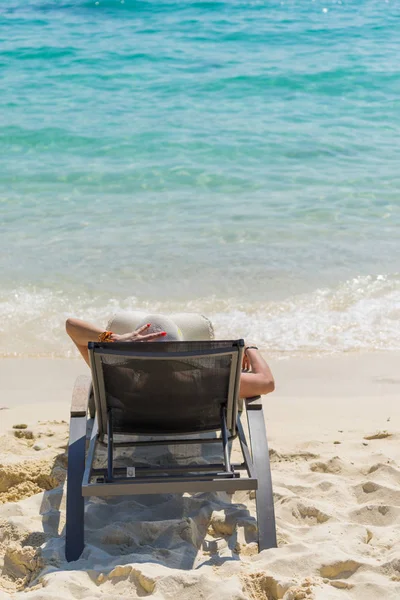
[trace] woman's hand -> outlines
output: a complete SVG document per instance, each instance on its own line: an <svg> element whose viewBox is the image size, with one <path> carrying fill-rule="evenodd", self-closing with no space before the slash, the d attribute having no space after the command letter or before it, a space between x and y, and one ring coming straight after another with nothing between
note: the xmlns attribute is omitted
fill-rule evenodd
<svg viewBox="0 0 400 600"><path fill-rule="evenodd" d="M246 352L243 353L242 366L242 371L247 372L249 372L251 369L251 365L248 357L246 354ZM245 344L245 349L247 346L247 344Z"/></svg>
<svg viewBox="0 0 400 600"><path fill-rule="evenodd" d="M256 346L250 343L245 343L245 350L243 354L242 367L242 371L244 372L248 372L252 371L252 365L248 356L246 352L246 349L252 348L256 347Z"/></svg>
<svg viewBox="0 0 400 600"><path fill-rule="evenodd" d="M242 363L242 371L247 372L249 372L251 368L250 362L248 357L244 353Z"/></svg>
<svg viewBox="0 0 400 600"><path fill-rule="evenodd" d="M163 337L168 334L164 331L147 334L145 333L152 324L148 323L133 332L124 334L112 334L110 339L114 342L144 342L153 341L158 338Z"/></svg>

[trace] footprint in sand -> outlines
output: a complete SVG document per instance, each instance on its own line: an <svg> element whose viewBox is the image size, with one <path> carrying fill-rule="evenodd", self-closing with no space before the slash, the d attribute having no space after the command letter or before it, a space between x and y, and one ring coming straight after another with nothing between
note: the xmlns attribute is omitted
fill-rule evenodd
<svg viewBox="0 0 400 600"><path fill-rule="evenodd" d="M376 481L369 480L352 487L359 504L363 504L372 500L376 504L381 503L387 505L391 505L400 507L400 490L398 486L394 486L392 487L383 483L376 482Z"/></svg>
<svg viewBox="0 0 400 600"><path fill-rule="evenodd" d="M395 506L380 504L368 504L349 513L349 517L353 522L365 525L378 526L387 526L393 524L398 523L400 518L400 508Z"/></svg>
<svg viewBox="0 0 400 600"><path fill-rule="evenodd" d="M290 580L284 581L271 575L267 575L265 572L246 573L241 577L243 584L243 591L251 598L255 600L265 600L283 598L290 600L310 600L314 597L313 588L315 585L319 585L319 582L315 581L310 577L305 578L303 581L297 584Z"/></svg>
<svg viewBox="0 0 400 600"><path fill-rule="evenodd" d="M365 474L368 475L375 474L380 477L385 478L386 481L390 480L395 486L400 485L400 470L388 462L386 463L377 463L373 465L369 468Z"/></svg>
<svg viewBox="0 0 400 600"><path fill-rule="evenodd" d="M323 578L334 579L346 579L353 575L362 565L358 562L352 559L344 561L336 561L330 564L324 565L320 568L320 574Z"/></svg>
<svg viewBox="0 0 400 600"><path fill-rule="evenodd" d="M371 481L369 481L364 484L362 484L362 488L363 492L367 494L372 493L378 490L381 486Z"/></svg>
<svg viewBox="0 0 400 600"><path fill-rule="evenodd" d="M65 480L65 471L52 460L41 460L37 461L25 461L20 463L7 465L0 465L0 504L8 502L15 502L46 490L50 490L59 486Z"/></svg>
<svg viewBox="0 0 400 600"><path fill-rule="evenodd" d="M101 573L98 577L96 582L99 587L112 581L113 586L118 582L125 580L129 581L131 592L135 593L135 597L140 597L152 595L155 589L156 583L155 579L144 574L140 568L134 568L130 565L124 565L120 566L117 566L108 573Z"/></svg>
<svg viewBox="0 0 400 600"><path fill-rule="evenodd" d="M280 453L274 449L270 449L269 454L271 463L276 462L296 462L302 460L308 461L309 460L313 460L319 458L319 455L306 451L302 451L291 453Z"/></svg>
<svg viewBox="0 0 400 600"><path fill-rule="evenodd" d="M309 524L315 525L327 522L331 517L316 507L312 505L308 505L298 504L298 512L303 521L305 521Z"/></svg>
<svg viewBox="0 0 400 600"><path fill-rule="evenodd" d="M10 591L15 591L23 589L36 576L43 566L40 547L46 540L46 534L42 532L34 532L28 533L25 528L15 523L2 519L0 522L0 553L4 555L4 561L0 576L0 586Z"/></svg>
<svg viewBox="0 0 400 600"><path fill-rule="evenodd" d="M326 462L319 461L315 462L310 465L310 470L314 472L336 474L341 472L343 468L343 463L339 457L334 457Z"/></svg>
<svg viewBox="0 0 400 600"><path fill-rule="evenodd" d="M296 525L305 526L303 525L315 526L326 522L332 518L331 515L324 512L312 504L306 504L292 498L287 498L280 504L285 514L285 519Z"/></svg>
<svg viewBox="0 0 400 600"><path fill-rule="evenodd" d="M388 438L392 436L392 434L385 430L386 431L379 431L373 434L365 436L364 437L363 439L367 440L371 440L382 439Z"/></svg>
<svg viewBox="0 0 400 600"><path fill-rule="evenodd" d="M26 429L17 429L14 431L14 435L16 438L23 439L32 440L36 438L32 430Z"/></svg>

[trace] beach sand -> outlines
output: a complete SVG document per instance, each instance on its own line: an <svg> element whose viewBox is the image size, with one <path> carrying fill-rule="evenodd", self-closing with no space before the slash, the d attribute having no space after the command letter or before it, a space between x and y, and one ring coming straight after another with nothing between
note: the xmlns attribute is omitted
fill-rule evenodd
<svg viewBox="0 0 400 600"><path fill-rule="evenodd" d="M279 548L256 553L255 542L254 498L243 492L232 497L224 494L170 495L88 500L86 515L86 546L81 560L69 564L64 560L65 478L69 404L75 376L89 371L81 360L4 359L0 360L0 600L12 598L34 600L102 599L107 600L149 597L159 600L268 600L398 600L400 596L400 463L399 353L381 353L270 361L276 380L276 391L264 400L272 469Z"/></svg>

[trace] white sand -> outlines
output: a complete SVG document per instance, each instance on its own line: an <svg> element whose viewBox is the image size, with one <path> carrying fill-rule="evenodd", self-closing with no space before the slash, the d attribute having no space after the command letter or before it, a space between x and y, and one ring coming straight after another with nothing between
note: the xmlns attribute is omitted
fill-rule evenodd
<svg viewBox="0 0 400 600"><path fill-rule="evenodd" d="M255 554L254 502L245 492L234 496L201 494L179 497L170 495L102 500L93 498L88 502L86 517L86 546L81 560L68 565L64 558L65 494L61 485L65 478L65 449L68 437L68 405L75 376L87 370L81 361L34 359L3 359L0 364L0 454L0 599L51 600L128 598L234 600L303 600L399 600L400 594L400 459L399 354L391 353L280 361L272 364L277 383L277 392L264 399L274 487L279 548ZM27 424L26 429L11 429L14 424Z"/></svg>

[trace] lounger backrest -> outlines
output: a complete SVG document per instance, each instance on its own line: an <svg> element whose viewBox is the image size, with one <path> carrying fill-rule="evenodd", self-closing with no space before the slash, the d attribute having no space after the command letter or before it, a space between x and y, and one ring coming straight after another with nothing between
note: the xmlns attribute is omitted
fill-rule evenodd
<svg viewBox="0 0 400 600"><path fill-rule="evenodd" d="M243 341L216 341L141 343L89 343L97 415L99 415L99 434L107 432L107 412L111 410L114 432L135 434L179 434L218 430L221 425L221 405L226 408L228 430L235 433Z"/></svg>

